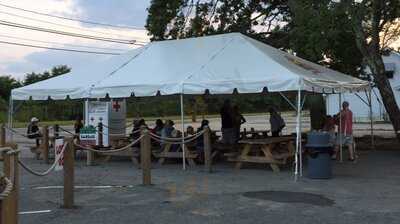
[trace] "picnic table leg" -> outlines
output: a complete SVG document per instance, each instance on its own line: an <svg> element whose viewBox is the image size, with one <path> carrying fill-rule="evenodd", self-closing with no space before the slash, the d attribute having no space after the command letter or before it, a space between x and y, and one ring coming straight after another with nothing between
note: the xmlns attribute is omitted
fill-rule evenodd
<svg viewBox="0 0 400 224"><path fill-rule="evenodd" d="M161 156L165 155L164 156L171 150L172 146L170 143L166 143L168 144L165 144L164 149L160 154ZM163 165L164 161L165 161L165 157L161 157L158 161L159 165Z"/></svg>
<svg viewBox="0 0 400 224"><path fill-rule="evenodd" d="M294 156L295 154L295 146L293 141L289 141L291 142L288 142L287 146L288 152L289 154ZM285 164L287 161L287 157L285 160ZM288 158L290 158L289 156Z"/></svg>
<svg viewBox="0 0 400 224"><path fill-rule="evenodd" d="M250 144L246 144L239 157L238 157L238 161L236 162L235 169L239 170L240 168L241 170L242 164L241 160L240 162L241 158L240 157L244 157L248 155L250 151L252 146Z"/></svg>
<svg viewBox="0 0 400 224"><path fill-rule="evenodd" d="M131 152L131 160L135 167L138 167L136 168L141 169L141 166L139 161L137 157L137 151L140 149L136 148L133 148Z"/></svg>
<svg viewBox="0 0 400 224"><path fill-rule="evenodd" d="M274 172L279 172L280 170L279 166L273 162L277 160L275 160L271 151L271 147L272 148L276 145L274 144L270 144L272 145L268 145L262 146L262 150L264 153L265 157L269 159L270 160L271 160L270 164L269 164L271 168Z"/></svg>
<svg viewBox="0 0 400 224"><path fill-rule="evenodd" d="M185 144L185 155L187 156L185 156L187 160L190 167L195 167L196 165L196 164L193 158L191 158L191 153Z"/></svg>

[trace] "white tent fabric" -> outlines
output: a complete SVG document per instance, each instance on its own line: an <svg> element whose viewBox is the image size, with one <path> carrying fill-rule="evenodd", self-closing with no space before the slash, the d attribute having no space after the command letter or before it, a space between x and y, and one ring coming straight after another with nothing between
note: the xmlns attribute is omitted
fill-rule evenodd
<svg viewBox="0 0 400 224"><path fill-rule="evenodd" d="M304 60L238 33L227 34L178 40L155 42L122 55L113 57L101 63L90 65L83 70L73 70L71 73L13 90L12 95L13 100L26 100L30 98L34 100L59 99L65 99L68 95L71 99L84 98L102 98L107 95L112 98L121 98L134 96L153 96L159 93L163 95L182 94L203 94L207 89L211 94L232 93L236 88L239 93L252 93L261 92L266 87L270 92L303 90L317 92L339 92L363 90L369 88L368 82L357 79Z"/></svg>

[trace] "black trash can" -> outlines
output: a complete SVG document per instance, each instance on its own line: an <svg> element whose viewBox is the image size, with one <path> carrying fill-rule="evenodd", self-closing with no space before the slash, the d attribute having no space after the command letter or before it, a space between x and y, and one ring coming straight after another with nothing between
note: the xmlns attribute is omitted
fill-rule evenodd
<svg viewBox="0 0 400 224"><path fill-rule="evenodd" d="M332 178L332 167L331 156L334 151L333 146L330 142L330 138L329 133L325 132L310 132L307 137L307 142L306 146L308 163L307 172L307 176L312 179L327 179Z"/></svg>

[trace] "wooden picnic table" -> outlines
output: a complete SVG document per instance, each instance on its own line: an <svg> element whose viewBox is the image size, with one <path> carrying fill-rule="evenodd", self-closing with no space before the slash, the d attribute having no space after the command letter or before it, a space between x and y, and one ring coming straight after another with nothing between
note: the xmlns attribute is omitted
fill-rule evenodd
<svg viewBox="0 0 400 224"><path fill-rule="evenodd" d="M232 161L236 162L235 169L240 169L244 162L253 163L262 163L269 164L274 172L279 172L280 170L278 165L282 165L286 164L289 159L295 156L295 144L296 138L292 136L286 137L272 137L261 139L252 139L240 140L238 143L244 147L239 147L239 152L233 153L227 153L226 156L228 156L228 161Z"/></svg>
<svg viewBox="0 0 400 224"><path fill-rule="evenodd" d="M169 158L178 159L183 158L182 145L183 144L178 144L174 146L174 145L170 143L167 143L163 144L160 152L153 152L153 156L157 158L158 160L159 165L162 165L165 161L165 160ZM195 142L191 142L184 145L185 149L185 158L190 166L195 168L196 164L195 159L199 156L197 152L195 150ZM172 151L174 147L175 151Z"/></svg>

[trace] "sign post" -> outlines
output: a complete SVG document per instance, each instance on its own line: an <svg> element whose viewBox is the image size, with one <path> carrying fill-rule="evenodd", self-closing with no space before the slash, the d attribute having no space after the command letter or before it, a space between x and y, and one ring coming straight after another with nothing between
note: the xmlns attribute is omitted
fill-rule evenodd
<svg viewBox="0 0 400 224"><path fill-rule="evenodd" d="M60 158L56 164L55 167L55 171L59 171L63 170L64 162L64 155L62 154L62 150L64 146L64 140L63 138L59 138L55 140L55 158Z"/></svg>
<svg viewBox="0 0 400 224"><path fill-rule="evenodd" d="M90 125L85 127L80 130L80 144L86 147L90 147L96 145L97 136L96 133L96 129L95 127ZM87 151L87 165L89 166L93 165L94 155L94 153L90 151Z"/></svg>

